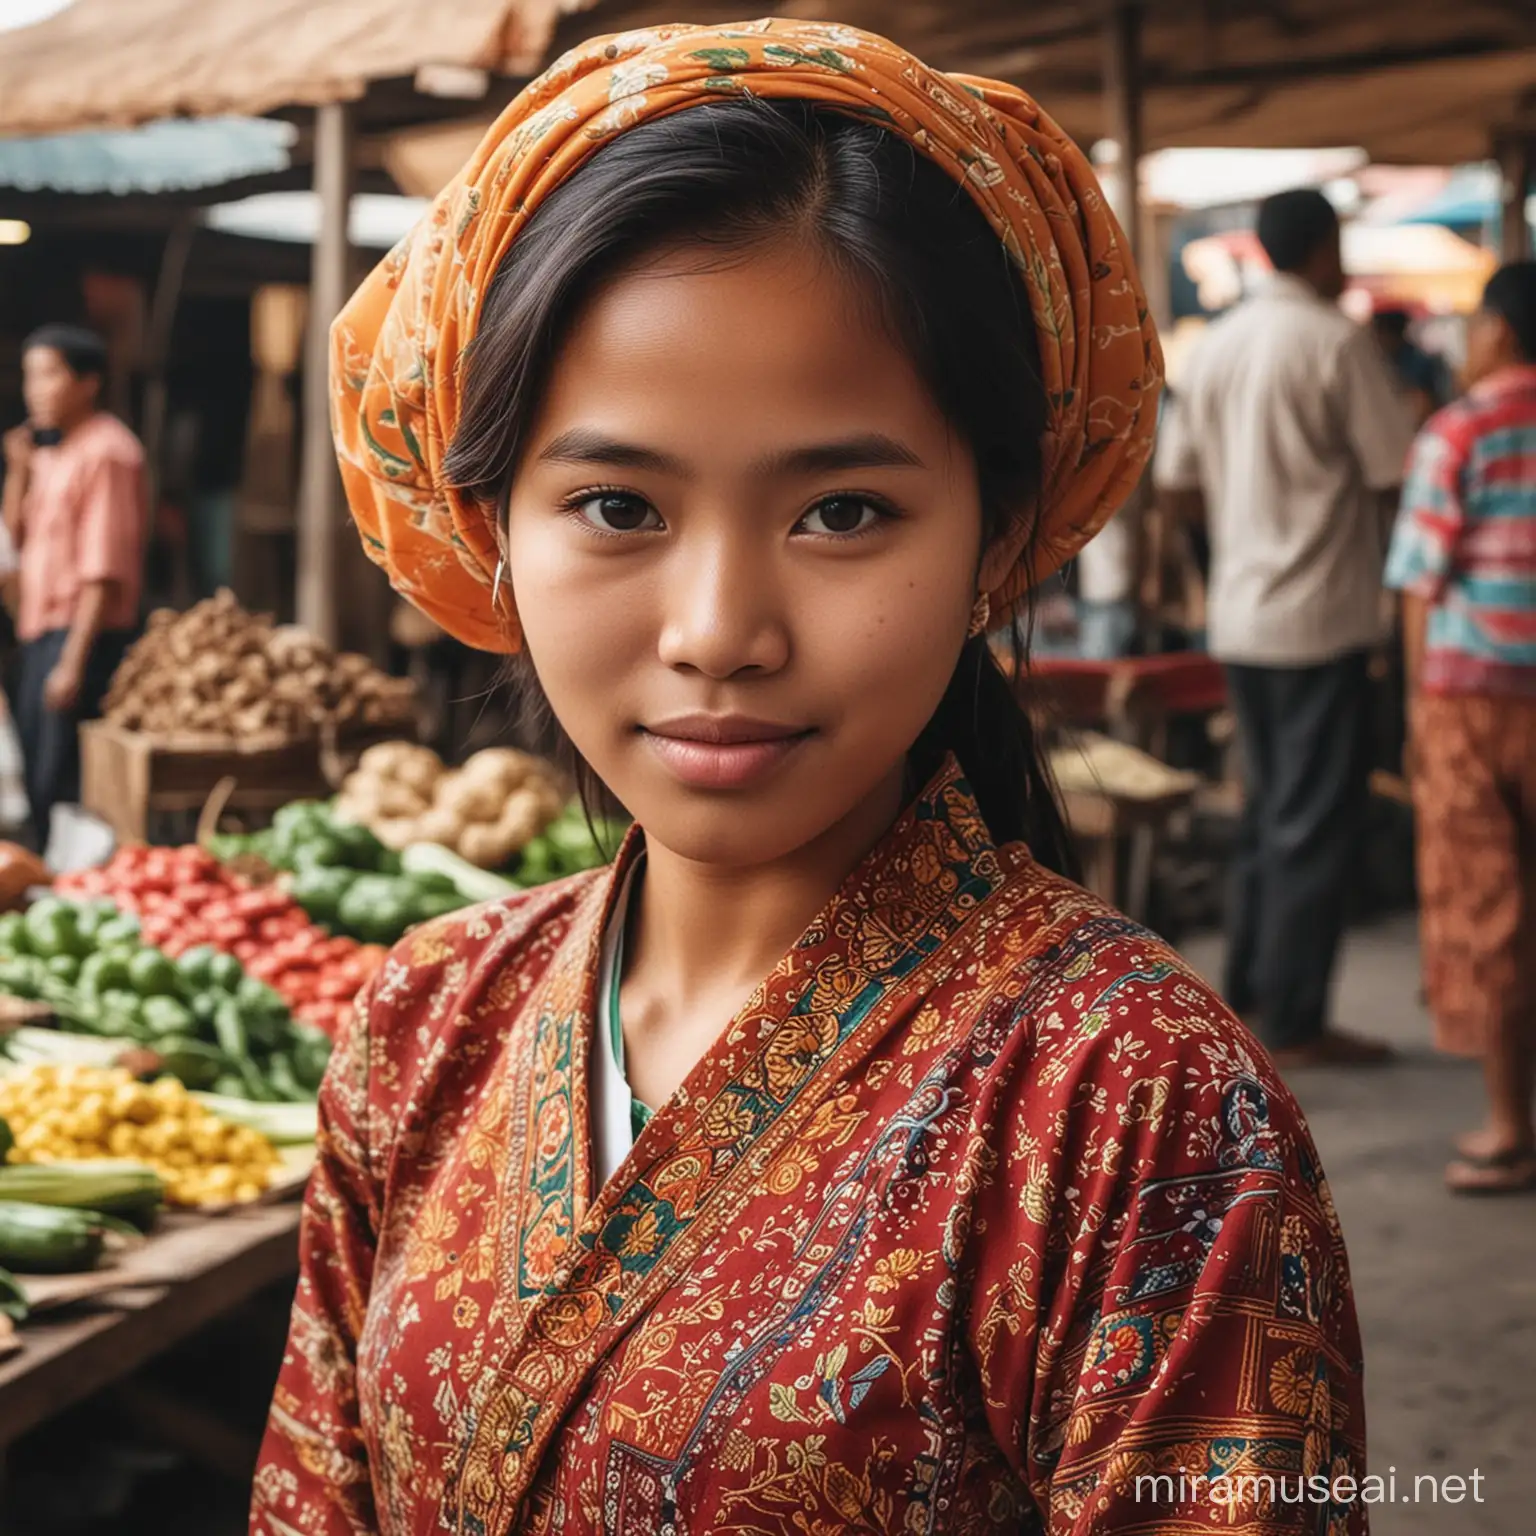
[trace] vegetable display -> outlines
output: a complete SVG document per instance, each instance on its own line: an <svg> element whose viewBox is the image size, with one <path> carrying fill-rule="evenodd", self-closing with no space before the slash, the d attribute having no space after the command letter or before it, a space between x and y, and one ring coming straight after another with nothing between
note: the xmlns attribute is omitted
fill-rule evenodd
<svg viewBox="0 0 1536 1536"><path fill-rule="evenodd" d="M42 1065L0 1078L0 1113L16 1137L10 1160L23 1165L117 1158L148 1167L160 1177L170 1202L192 1206L252 1201L262 1194L280 1165L272 1144L251 1127L229 1125L201 1105L174 1077L163 1077L149 1086L135 1080L126 1070Z"/></svg>
<svg viewBox="0 0 1536 1536"><path fill-rule="evenodd" d="M580 804L571 803L546 827L543 833L524 847L512 873L517 882L524 886L538 885L605 864L614 857L627 829L627 823L596 818L590 827Z"/></svg>
<svg viewBox="0 0 1536 1536"><path fill-rule="evenodd" d="M386 848L366 826L339 821L328 806L318 802L296 802L279 810L270 829L245 836L219 836L209 840L210 851L232 863L255 859L288 875L283 886L312 920L329 930L370 944L393 945L409 928L463 907L479 897L461 890L450 873L427 868L405 872L400 855Z"/></svg>
<svg viewBox="0 0 1536 1536"><path fill-rule="evenodd" d="M100 900L78 903L53 896L34 904L25 915L0 917L0 992L49 1004L65 1027L120 1039L152 1050L166 1069L193 1087L218 1089L261 1101L308 1098L317 1088L330 1048L322 1031L295 1021L284 999L260 977L247 973L237 958L204 945L184 950L176 957L142 940L137 919Z"/></svg>
<svg viewBox="0 0 1536 1536"><path fill-rule="evenodd" d="M304 737L328 722L339 728L409 726L414 714L414 687L409 681L387 678L363 655L335 654L305 631L246 613L227 589L182 614L163 609L151 615L145 635L132 646L113 679L104 707L107 720L124 728L161 736Z"/></svg>
<svg viewBox="0 0 1536 1536"><path fill-rule="evenodd" d="M289 895L275 886L254 886L223 869L212 855L192 845L172 850L125 846L103 868L62 877L55 888L68 895L103 898L142 920L142 939L176 958L189 949L209 948L239 960L248 974L276 990L297 1019L334 1036L357 993L383 959L384 951L321 930Z"/></svg>
<svg viewBox="0 0 1536 1536"><path fill-rule="evenodd" d="M73 1162L11 1163L0 1166L0 1200L42 1206L84 1209L122 1218L141 1228L148 1226L165 1199L165 1183L151 1167L111 1158Z"/></svg>
<svg viewBox="0 0 1536 1536"><path fill-rule="evenodd" d="M375 745L362 754L357 769L345 782L334 809L339 820L369 827L386 846L397 851L418 843L439 844L454 851L475 867L493 871L507 866L560 812L565 799L550 767L535 756L505 748L491 748L472 756L461 769L449 770L432 750L401 741Z"/></svg>

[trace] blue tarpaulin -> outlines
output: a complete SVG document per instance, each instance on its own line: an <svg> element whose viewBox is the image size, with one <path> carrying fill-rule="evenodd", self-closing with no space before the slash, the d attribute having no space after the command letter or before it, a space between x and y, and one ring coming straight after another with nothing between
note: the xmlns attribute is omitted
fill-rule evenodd
<svg viewBox="0 0 1536 1536"><path fill-rule="evenodd" d="M205 120L166 120L127 130L74 133L32 138L0 138L0 187L29 193L100 194L148 194L194 190L288 169L296 131L291 124L259 118L217 118Z"/></svg>

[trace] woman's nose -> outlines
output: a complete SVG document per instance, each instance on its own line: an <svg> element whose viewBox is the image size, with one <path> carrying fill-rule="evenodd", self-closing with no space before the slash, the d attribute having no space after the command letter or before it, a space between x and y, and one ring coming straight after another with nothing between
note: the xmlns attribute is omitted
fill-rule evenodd
<svg viewBox="0 0 1536 1536"><path fill-rule="evenodd" d="M714 542L693 552L680 551L665 584L663 618L659 648L660 659L670 667L691 669L713 678L725 678L746 670L768 673L782 668L789 656L788 628L776 578L762 552Z"/></svg>

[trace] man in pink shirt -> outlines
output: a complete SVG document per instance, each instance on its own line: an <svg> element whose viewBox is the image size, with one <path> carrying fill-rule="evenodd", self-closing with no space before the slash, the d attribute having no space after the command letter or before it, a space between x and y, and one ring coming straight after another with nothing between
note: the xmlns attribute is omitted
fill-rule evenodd
<svg viewBox="0 0 1536 1536"><path fill-rule="evenodd" d="M53 805L79 798L78 724L94 717L138 621L147 520L143 449L131 430L97 406L107 359L102 341L88 330L51 324L30 335L23 347L23 388L29 421L5 435L4 521L19 551L19 592L16 629L21 648L13 697L34 837L46 849Z"/></svg>

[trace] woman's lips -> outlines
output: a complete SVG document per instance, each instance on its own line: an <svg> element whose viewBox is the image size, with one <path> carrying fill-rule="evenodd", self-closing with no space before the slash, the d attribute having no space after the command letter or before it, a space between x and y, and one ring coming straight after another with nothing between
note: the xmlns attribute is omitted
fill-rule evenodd
<svg viewBox="0 0 1536 1536"><path fill-rule="evenodd" d="M726 719L702 719L694 721L676 721L641 730L644 738L665 767L684 784L695 788L740 789L770 773L815 732L768 723Z"/></svg>

